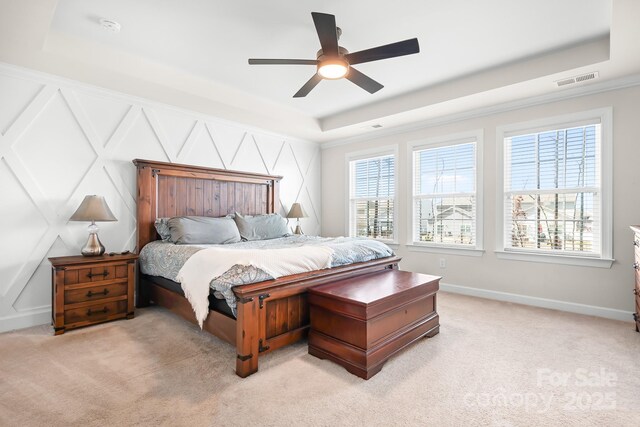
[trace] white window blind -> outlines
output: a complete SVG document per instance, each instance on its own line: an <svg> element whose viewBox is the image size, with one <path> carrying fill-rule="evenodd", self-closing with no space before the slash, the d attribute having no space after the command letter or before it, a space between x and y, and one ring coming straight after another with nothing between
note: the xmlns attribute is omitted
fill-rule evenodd
<svg viewBox="0 0 640 427"><path fill-rule="evenodd" d="M476 232L477 228L476 157L477 143L468 141L447 144L431 148L416 148L413 153L413 242L419 244L473 247L477 245Z"/></svg>
<svg viewBox="0 0 640 427"><path fill-rule="evenodd" d="M504 217L504 250L551 253L585 256L601 256L602 230L601 199L601 123L585 124L576 126L508 136L504 140L504 188L505 194Z"/></svg>
<svg viewBox="0 0 640 427"><path fill-rule="evenodd" d="M367 237L385 240L394 240L395 177L395 155L387 155L370 158L350 161L350 236Z"/></svg>

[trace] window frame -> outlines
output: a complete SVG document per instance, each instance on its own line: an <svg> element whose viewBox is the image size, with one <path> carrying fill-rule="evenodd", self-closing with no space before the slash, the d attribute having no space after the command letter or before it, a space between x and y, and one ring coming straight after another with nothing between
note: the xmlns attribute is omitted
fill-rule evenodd
<svg viewBox="0 0 640 427"><path fill-rule="evenodd" d="M604 268L610 268L613 262L613 238L612 217L613 211L612 196L613 189L612 185L613 159L612 147L613 143L612 132L613 111L611 107L597 109L500 126L496 130L497 177L496 208L496 256L501 259L597 267ZM514 249L505 245L505 187L505 138L513 136L581 126L598 123L601 127L599 160L600 174L600 207L601 251L600 256L590 254L580 255L573 252L569 254L563 251L555 252L529 251L525 249Z"/></svg>
<svg viewBox="0 0 640 427"><path fill-rule="evenodd" d="M389 145L375 148L350 152L345 155L346 197L345 222L345 236L354 237L352 231L351 216L351 168L350 166L353 161L365 160L379 157L392 156L394 163L394 186L393 209L393 216L397 222L398 216L398 194L399 188L398 175L398 145ZM373 239L391 245L398 245L399 228L396 221L393 228L393 239Z"/></svg>
<svg viewBox="0 0 640 427"><path fill-rule="evenodd" d="M476 256L482 256L484 252L484 201L483 188L484 184L483 173L484 129L475 130L429 138L409 142L407 152L407 172L407 195L408 201L407 218L408 222L406 244L408 250L416 252L426 252L457 255ZM415 212L414 208L415 188L415 175L414 152L424 149L435 148L467 143L475 142L475 193L476 205L475 226L476 230L475 245L449 244L433 242L420 242L414 240Z"/></svg>

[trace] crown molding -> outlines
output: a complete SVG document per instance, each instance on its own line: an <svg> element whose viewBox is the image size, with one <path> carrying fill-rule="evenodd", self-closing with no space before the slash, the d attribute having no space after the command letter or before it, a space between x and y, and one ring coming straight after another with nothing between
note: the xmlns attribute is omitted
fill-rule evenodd
<svg viewBox="0 0 640 427"><path fill-rule="evenodd" d="M488 106L453 114L433 118L381 130L374 133L368 133L331 141L319 144L322 150L380 138L386 136L401 134L462 121L510 111L591 95L640 85L640 73L623 77L599 83L595 83L573 88L568 88L560 92L554 92L546 94Z"/></svg>

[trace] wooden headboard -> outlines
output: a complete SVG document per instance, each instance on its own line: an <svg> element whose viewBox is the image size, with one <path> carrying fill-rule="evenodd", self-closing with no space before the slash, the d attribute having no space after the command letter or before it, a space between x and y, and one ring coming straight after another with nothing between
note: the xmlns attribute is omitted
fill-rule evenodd
<svg viewBox="0 0 640 427"><path fill-rule="evenodd" d="M154 224L156 218L180 216L200 216L219 217L236 212L249 215L261 214L278 212L280 205L278 195L280 176L275 176L146 160L136 159L132 161L137 166L137 250L139 251L149 242L158 239Z"/></svg>

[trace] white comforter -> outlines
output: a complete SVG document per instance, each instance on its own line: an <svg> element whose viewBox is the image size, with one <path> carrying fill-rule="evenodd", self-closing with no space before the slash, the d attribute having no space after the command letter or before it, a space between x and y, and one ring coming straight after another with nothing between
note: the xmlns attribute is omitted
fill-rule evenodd
<svg viewBox="0 0 640 427"><path fill-rule="evenodd" d="M210 282L224 273L235 265L251 265L264 271L274 278L316 270L330 268L332 256L334 250L325 246L301 246L303 247L272 249L266 250L252 249L210 248L201 250L192 255L185 263L180 270L177 277L187 298L192 306L197 320L201 329L209 311L209 300Z"/></svg>

